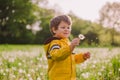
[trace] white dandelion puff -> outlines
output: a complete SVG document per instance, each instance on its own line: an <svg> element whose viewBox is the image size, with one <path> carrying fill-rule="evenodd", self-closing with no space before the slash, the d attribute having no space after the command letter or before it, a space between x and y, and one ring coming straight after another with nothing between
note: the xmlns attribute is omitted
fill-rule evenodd
<svg viewBox="0 0 120 80"><path fill-rule="evenodd" d="M101 76L103 74L100 72L98 72L98 75Z"/></svg>
<svg viewBox="0 0 120 80"><path fill-rule="evenodd" d="M43 65L39 64L38 67L41 68L42 66Z"/></svg>
<svg viewBox="0 0 120 80"><path fill-rule="evenodd" d="M118 70L120 73L120 68Z"/></svg>
<svg viewBox="0 0 120 80"><path fill-rule="evenodd" d="M92 68L95 68L97 66L93 65L92 64Z"/></svg>
<svg viewBox="0 0 120 80"><path fill-rule="evenodd" d="M16 71L17 70L16 67L12 67L12 70Z"/></svg>
<svg viewBox="0 0 120 80"><path fill-rule="evenodd" d="M6 72L9 72L9 69L6 69Z"/></svg>
<svg viewBox="0 0 120 80"><path fill-rule="evenodd" d="M37 80L41 80L40 76L39 78L38 76Z"/></svg>
<svg viewBox="0 0 120 80"><path fill-rule="evenodd" d="M0 72L3 73L4 71L5 70L1 69Z"/></svg>
<svg viewBox="0 0 120 80"><path fill-rule="evenodd" d="M21 69L18 70L19 73L23 73L23 70Z"/></svg>
<svg viewBox="0 0 120 80"><path fill-rule="evenodd" d="M19 66L23 65L21 64L23 63L18 63Z"/></svg>
<svg viewBox="0 0 120 80"><path fill-rule="evenodd" d="M26 75L29 77L31 77L31 75L29 74Z"/></svg>
<svg viewBox="0 0 120 80"><path fill-rule="evenodd" d="M83 34L79 34L78 36L80 40L86 39L85 38L85 36Z"/></svg>
<svg viewBox="0 0 120 80"><path fill-rule="evenodd" d="M84 74L83 72L82 77L86 79L89 78L90 73L88 72L85 73Z"/></svg>
<svg viewBox="0 0 120 80"><path fill-rule="evenodd" d="M40 75L44 75L42 71L40 74Z"/></svg>

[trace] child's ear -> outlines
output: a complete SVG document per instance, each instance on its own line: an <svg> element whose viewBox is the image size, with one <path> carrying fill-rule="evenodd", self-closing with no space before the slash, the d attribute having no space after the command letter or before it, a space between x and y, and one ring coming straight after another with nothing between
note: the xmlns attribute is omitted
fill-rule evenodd
<svg viewBox="0 0 120 80"><path fill-rule="evenodd" d="M56 30L53 26L52 29L53 33L56 33Z"/></svg>

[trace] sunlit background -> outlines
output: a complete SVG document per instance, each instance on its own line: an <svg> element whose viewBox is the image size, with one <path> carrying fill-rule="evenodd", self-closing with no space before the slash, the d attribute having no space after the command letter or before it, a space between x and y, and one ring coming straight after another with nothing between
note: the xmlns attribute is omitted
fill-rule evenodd
<svg viewBox="0 0 120 80"><path fill-rule="evenodd" d="M120 2L119 0L91 0L93 1L89 0L48 0L49 4L49 6L52 6L54 8L58 7L58 11L59 10L63 11L63 13L69 13L71 11L76 15L81 18L87 20L96 21L99 17L99 10L108 2L112 3L115 2Z"/></svg>
<svg viewBox="0 0 120 80"><path fill-rule="evenodd" d="M69 15L72 19L73 23L72 28L72 33L70 37L70 39L75 38L73 37L78 37L79 34L81 34L85 35L86 39L81 42L82 45L87 46L120 46L120 1L118 0L97 0L89 1L85 0L83 1L79 0L73 1L75 0L26 0L28 1L20 0L13 0L9 1L7 0L3 1L1 0L0 3L0 43L3 44L43 44L46 39L51 36L51 34L49 30L49 25L50 19L58 15L65 14Z"/></svg>
<svg viewBox="0 0 120 80"><path fill-rule="evenodd" d="M120 80L120 1L118 0L0 0L0 80L48 80L47 71L47 61L43 47L43 43L47 38L52 36L49 30L49 24L50 20L54 17L62 14L66 14L70 16L71 17L73 22L72 27L72 32L69 38L71 40L81 34L85 36L85 39L81 41L80 45L75 48L74 53L84 52L89 51L91 54L91 58L82 64L76 65L77 69L77 76L77 80Z"/></svg>

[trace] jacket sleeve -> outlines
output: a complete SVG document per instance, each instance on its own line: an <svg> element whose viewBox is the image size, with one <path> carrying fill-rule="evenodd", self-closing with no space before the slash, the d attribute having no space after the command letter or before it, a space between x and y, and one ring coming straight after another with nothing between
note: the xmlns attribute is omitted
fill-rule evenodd
<svg viewBox="0 0 120 80"><path fill-rule="evenodd" d="M75 56L75 60L76 64L77 64L81 63L85 61L83 57L83 54L81 53L77 53L79 54L75 54L74 58Z"/></svg>
<svg viewBox="0 0 120 80"><path fill-rule="evenodd" d="M62 60L63 60L68 57L71 53L70 46L66 44L58 42L59 41L53 41L50 46L49 51L50 55L53 60L59 60L57 61Z"/></svg>

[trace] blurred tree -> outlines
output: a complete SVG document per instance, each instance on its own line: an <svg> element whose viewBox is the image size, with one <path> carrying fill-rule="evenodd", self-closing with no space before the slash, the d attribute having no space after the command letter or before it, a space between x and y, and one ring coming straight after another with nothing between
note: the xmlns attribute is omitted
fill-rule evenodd
<svg viewBox="0 0 120 80"><path fill-rule="evenodd" d="M81 41L81 44L83 44L83 41L86 41L84 42L89 44L87 45L98 44L99 43L98 36L97 32L96 32L98 28L97 27L97 26L92 24L92 22L85 20L81 19L74 15L74 13L70 12L70 14L69 14L71 17L73 22L72 29L72 33L73 37L78 37L79 34L83 34L87 37L84 39L86 40Z"/></svg>
<svg viewBox="0 0 120 80"><path fill-rule="evenodd" d="M34 39L34 35L31 31L31 30L26 29L26 25L28 24L32 24L33 23L37 20L37 16L34 14L38 8L38 7L29 0L0 0L0 43L32 43L32 42Z"/></svg>
<svg viewBox="0 0 120 80"><path fill-rule="evenodd" d="M45 9L41 12L40 13L41 17L40 18L42 29L41 31L37 32L35 39L35 43L39 44L37 43L42 44L43 44L45 40L51 36L52 36L50 31L49 28L50 19L53 18L54 14L54 10L51 9L47 10L49 9Z"/></svg>
<svg viewBox="0 0 120 80"><path fill-rule="evenodd" d="M72 20L72 24L73 22L72 27L72 34L74 37L77 36L82 33L82 34L86 34L87 33L86 28L88 28L90 24L89 21L84 20L78 17L72 12L71 13L70 11L69 16L71 16Z"/></svg>
<svg viewBox="0 0 120 80"><path fill-rule="evenodd" d="M115 30L120 32L120 2L116 2L110 3L109 2L105 4L100 11L100 16L99 23L103 25L105 27L112 28L111 33L112 41L111 39L111 44L114 45L115 45L114 39L115 31Z"/></svg>

